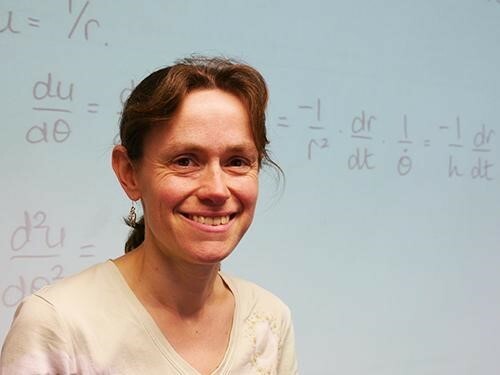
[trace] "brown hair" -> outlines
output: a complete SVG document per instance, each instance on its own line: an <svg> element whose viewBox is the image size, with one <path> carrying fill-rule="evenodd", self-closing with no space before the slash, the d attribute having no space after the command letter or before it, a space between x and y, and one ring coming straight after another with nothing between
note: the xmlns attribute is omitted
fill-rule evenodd
<svg viewBox="0 0 500 375"><path fill-rule="evenodd" d="M268 91L263 77L257 70L246 64L229 59L217 57L213 58L197 56L179 60L174 65L157 70L144 79L131 93L124 106L120 126L120 135L121 143L127 150L128 155L131 161L138 161L142 157L145 137L153 127L162 124L167 124L173 118L185 97L195 89L220 89L238 96L246 105L249 115L252 129L253 139L259 153L259 165L266 164L274 166L281 176L281 168L270 158L267 148L268 142L265 124L265 114L268 98ZM125 252L131 251L143 242L145 229L144 216L134 226L126 219L126 223L133 228L125 245Z"/></svg>

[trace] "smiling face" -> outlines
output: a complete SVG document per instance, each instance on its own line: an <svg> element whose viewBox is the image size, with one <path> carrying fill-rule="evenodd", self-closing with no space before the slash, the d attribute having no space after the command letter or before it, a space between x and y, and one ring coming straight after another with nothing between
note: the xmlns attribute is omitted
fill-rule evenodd
<svg viewBox="0 0 500 375"><path fill-rule="evenodd" d="M145 140L143 157L135 167L134 178L138 194L143 203L146 228L144 246L158 250L171 259L200 264L212 264L220 261L230 254L250 225L253 218L258 192L259 155L253 140L247 109L239 98L227 92L215 89L205 89L192 92L185 97L177 113L170 123L153 129Z"/></svg>

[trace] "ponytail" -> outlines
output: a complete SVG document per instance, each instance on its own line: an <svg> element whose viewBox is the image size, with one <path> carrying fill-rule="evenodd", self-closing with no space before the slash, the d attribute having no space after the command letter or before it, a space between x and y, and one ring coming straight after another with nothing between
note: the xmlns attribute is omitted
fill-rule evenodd
<svg viewBox="0 0 500 375"><path fill-rule="evenodd" d="M124 219L126 224L132 228L130 232L127 240L125 244L125 253L129 252L141 245L144 240L145 234L145 230L144 217L141 217L139 221L137 221L134 226L127 218Z"/></svg>

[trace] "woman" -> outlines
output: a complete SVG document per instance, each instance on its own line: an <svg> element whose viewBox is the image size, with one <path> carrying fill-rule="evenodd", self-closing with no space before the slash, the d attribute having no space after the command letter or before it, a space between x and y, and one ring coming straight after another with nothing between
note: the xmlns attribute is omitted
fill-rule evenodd
<svg viewBox="0 0 500 375"><path fill-rule="evenodd" d="M266 150L265 108L267 101L267 90L263 78L255 69L243 64L220 58L192 58L152 73L131 94L125 106L120 126L121 143L112 150L112 165L119 182L132 202L141 201L145 216L136 222L134 202L127 223L134 228L127 242L125 256L98 265L37 292L20 305L2 350L1 368L4 374L259 374L297 374L292 324L289 309L275 296L253 284L221 273L219 263L231 253L252 222L258 193L258 174L263 163L274 165Z"/></svg>

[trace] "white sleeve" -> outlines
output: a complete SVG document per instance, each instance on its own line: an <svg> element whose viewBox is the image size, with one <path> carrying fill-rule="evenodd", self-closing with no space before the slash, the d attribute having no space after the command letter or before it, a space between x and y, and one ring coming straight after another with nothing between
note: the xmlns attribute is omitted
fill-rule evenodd
<svg viewBox="0 0 500 375"><path fill-rule="evenodd" d="M284 320L283 333L281 344L281 348L279 361L277 369L277 375L294 375L298 374L298 367L296 355L295 343L295 339L294 330L290 311L287 307L286 319Z"/></svg>
<svg viewBox="0 0 500 375"><path fill-rule="evenodd" d="M75 373L74 362L71 358L72 352L70 339L63 323L52 305L44 299L36 295L32 295L24 300L19 306L16 311L13 322L2 347L0 358L0 375L35 374L62 374L67 375Z"/></svg>

